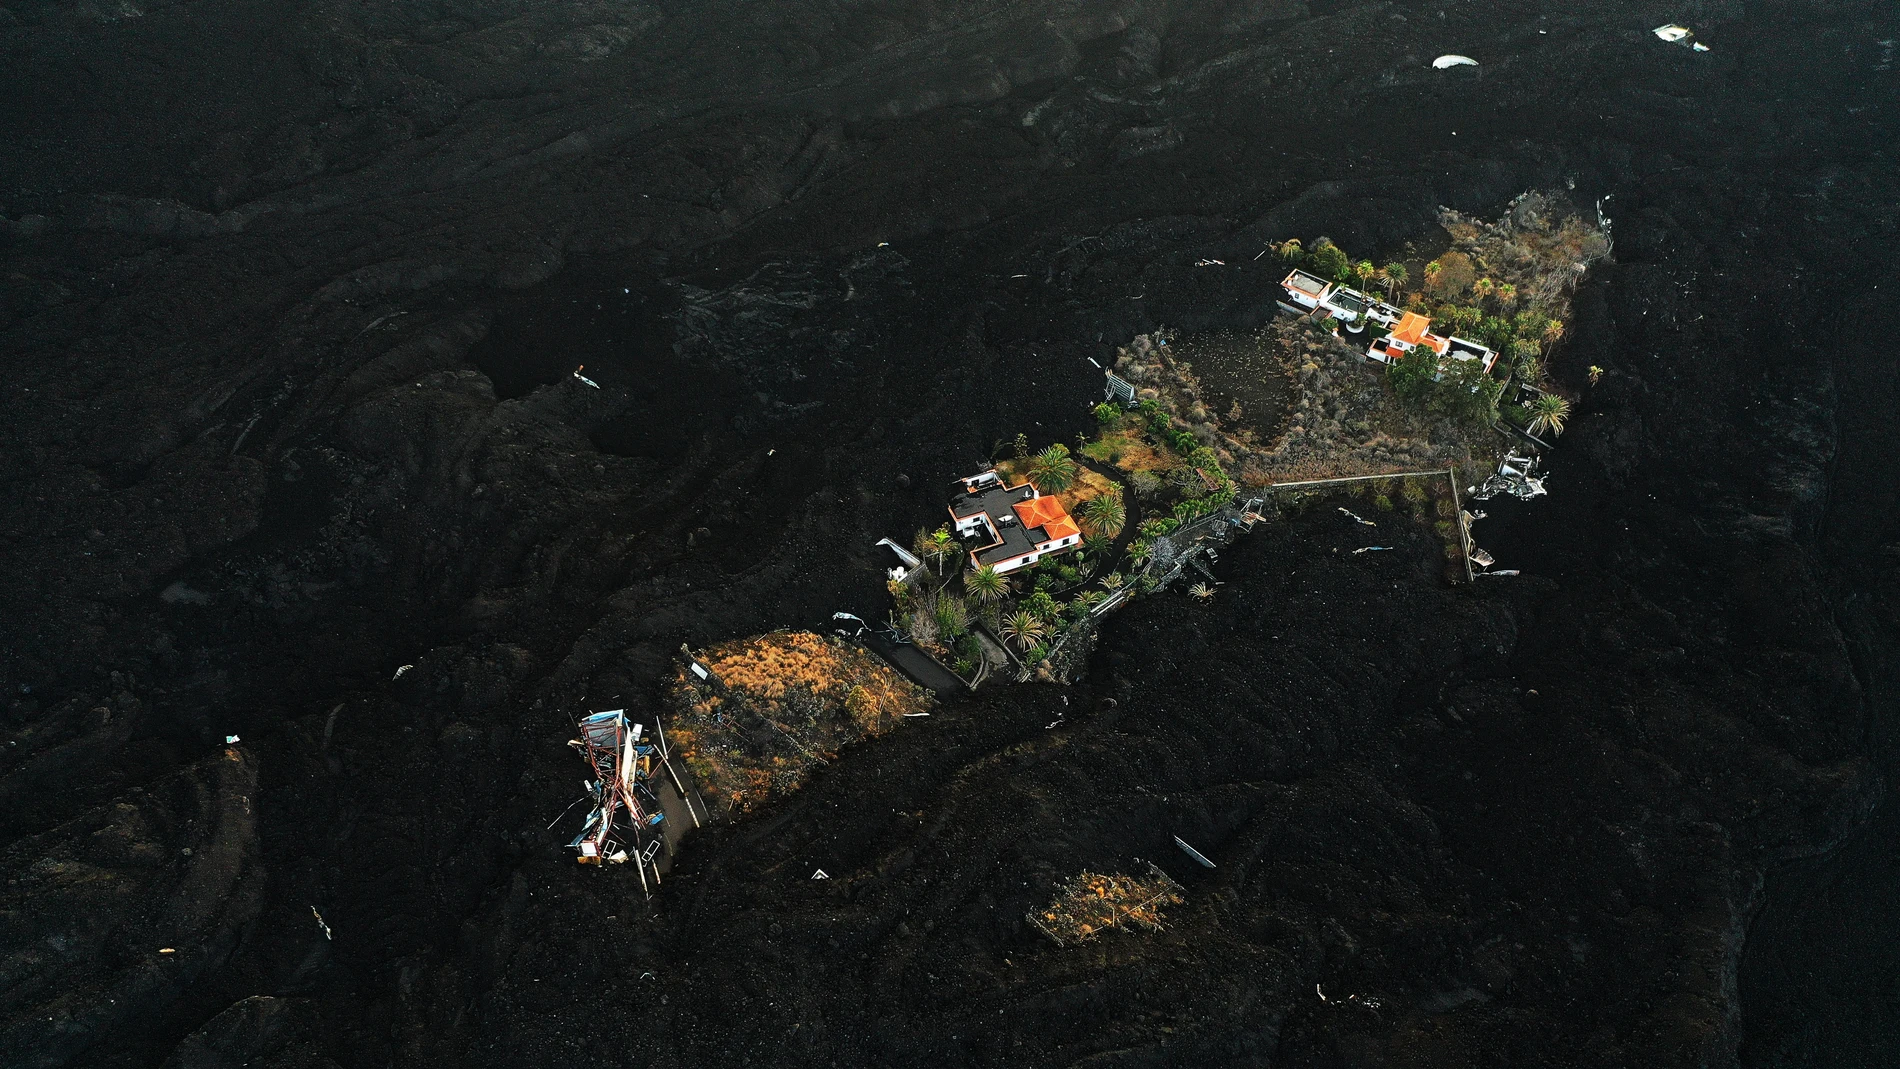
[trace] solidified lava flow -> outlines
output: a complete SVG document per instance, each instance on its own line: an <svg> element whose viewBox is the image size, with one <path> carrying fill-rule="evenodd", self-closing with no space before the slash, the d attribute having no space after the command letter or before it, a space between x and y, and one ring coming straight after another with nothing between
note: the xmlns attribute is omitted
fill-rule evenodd
<svg viewBox="0 0 1900 1069"><path fill-rule="evenodd" d="M1893 1064L1900 1049L1893 738L1900 634L1899 357L1878 339L1896 290L1896 8L1878 0L1690 4L1299 1L715 4L23 1L0 7L0 663L0 1063L9 1066L1760 1066ZM1525 190L1554 190L1611 227L1614 255L1586 273L1545 373L1576 405L1545 465L1549 497L1490 505L1484 545L1518 577L1449 583L1440 532L1392 513L1372 537L1323 494L1233 540L1197 598L1177 586L1116 610L1071 683L993 683L800 766L798 786L684 839L650 902L628 867L574 865L575 718L610 707L655 716L689 650L886 611L889 558L875 543L943 523L951 486L1024 436L1040 445L1094 433L1105 367L1138 335L1260 338L1275 320L1283 240L1324 237L1381 263L1424 260L1448 246L1440 209L1489 220ZM1276 433L1285 392L1228 371L1204 380Z"/></svg>

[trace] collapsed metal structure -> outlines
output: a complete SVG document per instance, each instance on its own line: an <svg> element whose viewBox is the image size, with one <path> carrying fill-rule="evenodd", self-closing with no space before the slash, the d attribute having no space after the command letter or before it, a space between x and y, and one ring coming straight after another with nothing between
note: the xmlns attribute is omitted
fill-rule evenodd
<svg viewBox="0 0 1900 1069"><path fill-rule="evenodd" d="M579 721L580 737L569 742L589 762L594 778L585 784L597 803L580 832L570 843L581 864L636 863L644 890L649 896L661 877L656 858L667 845L661 827L666 819L652 776L657 768L664 767L671 773L663 732L656 727L655 738L644 738L644 725L628 723L624 708L586 715ZM692 802L685 800L690 815Z"/></svg>

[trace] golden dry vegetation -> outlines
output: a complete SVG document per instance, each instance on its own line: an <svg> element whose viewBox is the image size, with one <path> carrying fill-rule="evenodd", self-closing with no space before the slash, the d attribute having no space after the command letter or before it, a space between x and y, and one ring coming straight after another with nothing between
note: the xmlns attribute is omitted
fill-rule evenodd
<svg viewBox="0 0 1900 1069"><path fill-rule="evenodd" d="M1104 874L1085 871L1062 883L1048 906L1027 916L1032 925L1063 947L1089 940L1112 928L1133 925L1151 931L1162 931L1163 909L1184 903L1180 885L1151 863L1148 877Z"/></svg>
<svg viewBox="0 0 1900 1069"><path fill-rule="evenodd" d="M906 714L927 710L930 696L863 649L812 633L787 631L731 641L707 649L701 656L714 681L701 681L683 665L678 668L669 695L673 709L672 742L691 769L708 804L726 813L740 813L801 786L813 767L832 758L843 745L890 730Z"/></svg>

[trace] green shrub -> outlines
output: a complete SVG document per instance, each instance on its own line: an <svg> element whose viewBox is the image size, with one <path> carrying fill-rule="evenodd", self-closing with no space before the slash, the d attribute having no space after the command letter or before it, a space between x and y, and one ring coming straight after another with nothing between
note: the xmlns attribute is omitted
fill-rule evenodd
<svg viewBox="0 0 1900 1069"><path fill-rule="evenodd" d="M1038 590L1023 602L1023 608L1038 618L1045 621L1055 618L1059 611L1060 606L1050 593L1044 590Z"/></svg>
<svg viewBox="0 0 1900 1069"><path fill-rule="evenodd" d="M1350 277L1350 261L1346 253L1326 238L1322 237L1316 241L1314 248L1307 255L1305 259L1306 266L1316 275L1336 281L1344 281Z"/></svg>
<svg viewBox="0 0 1900 1069"><path fill-rule="evenodd" d="M1080 573L1075 567L1065 565L1058 570L1058 575L1061 581L1065 583L1074 583L1080 580Z"/></svg>
<svg viewBox="0 0 1900 1069"><path fill-rule="evenodd" d="M1450 537L1452 530L1452 525L1450 520L1439 520L1434 523L1434 530L1442 537Z"/></svg>
<svg viewBox="0 0 1900 1069"><path fill-rule="evenodd" d="M1120 423L1122 416L1121 410L1115 404L1104 402L1095 406L1093 413L1098 423L1106 428L1113 428Z"/></svg>
<svg viewBox="0 0 1900 1069"><path fill-rule="evenodd" d="M1397 396L1403 401L1413 404L1422 403L1435 388L1436 354L1421 346L1412 350L1389 368L1387 378Z"/></svg>
<svg viewBox="0 0 1900 1069"><path fill-rule="evenodd" d="M1387 512L1393 511L1394 505L1390 497L1383 494L1378 494L1373 500L1374 507L1380 511Z"/></svg>

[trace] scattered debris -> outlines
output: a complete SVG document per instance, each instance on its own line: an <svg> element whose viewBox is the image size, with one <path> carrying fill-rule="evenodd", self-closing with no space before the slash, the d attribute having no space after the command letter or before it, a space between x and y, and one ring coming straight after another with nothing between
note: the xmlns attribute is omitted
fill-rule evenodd
<svg viewBox="0 0 1900 1069"><path fill-rule="evenodd" d="M1473 547L1469 555L1470 560L1482 568L1488 568L1495 563L1495 559L1486 551L1481 548Z"/></svg>
<svg viewBox="0 0 1900 1069"><path fill-rule="evenodd" d="M401 678L406 673L416 667L412 664L405 664L397 669L392 677L392 682Z"/></svg>
<svg viewBox="0 0 1900 1069"><path fill-rule="evenodd" d="M927 712L919 712L915 713L907 713L903 714L904 718L925 717L932 715Z"/></svg>
<svg viewBox="0 0 1900 1069"><path fill-rule="evenodd" d="M235 734L225 736L225 745L233 745L240 742L240 737Z"/></svg>
<svg viewBox="0 0 1900 1069"><path fill-rule="evenodd" d="M1172 837L1176 845L1193 859L1206 868L1213 869L1217 867L1215 863L1189 845L1177 835Z"/></svg>
<svg viewBox="0 0 1900 1069"><path fill-rule="evenodd" d="M1315 984L1316 994L1323 1003L1329 1001L1323 993L1322 986L1318 983Z"/></svg>
<svg viewBox="0 0 1900 1069"><path fill-rule="evenodd" d="M904 582L919 569L924 566L922 560L894 540L887 537L878 541L875 545L889 548L902 566L887 569L887 579L896 582ZM847 615L834 613L834 620Z"/></svg>
<svg viewBox="0 0 1900 1069"><path fill-rule="evenodd" d="M1521 575L1520 571L1516 569L1500 569L1480 572L1476 573L1476 577L1480 578L1487 577L1511 577Z"/></svg>
<svg viewBox="0 0 1900 1069"><path fill-rule="evenodd" d="M1694 32L1688 28L1677 24L1667 24L1652 31L1656 37L1666 42L1678 44L1690 48L1696 52L1709 52L1708 47L1694 40Z"/></svg>
<svg viewBox="0 0 1900 1069"><path fill-rule="evenodd" d="M1106 930L1131 923L1152 931L1163 931L1162 909L1185 902L1180 885L1150 862L1146 878L1083 872L1062 883L1048 906L1027 916L1030 923L1058 944L1065 947L1090 939Z"/></svg>
<svg viewBox="0 0 1900 1069"><path fill-rule="evenodd" d="M587 715L579 721L581 738L569 741L588 761L596 779L586 783L597 803L580 832L569 844L581 864L621 863L636 858L643 888L651 895L646 872L663 841L657 838L649 844L647 837L666 819L649 781L654 768L668 757L661 745L643 740L643 725L627 723L624 708ZM659 880L658 867L654 867L654 884Z"/></svg>
<svg viewBox="0 0 1900 1069"><path fill-rule="evenodd" d="M168 955L176 953L175 948L169 947L163 947L158 950L158 953L162 955Z"/></svg>
<svg viewBox="0 0 1900 1069"><path fill-rule="evenodd" d="M1470 65L1475 66L1479 65L1477 61L1467 56L1455 54L1447 54L1437 57L1433 62L1432 67L1441 70L1456 66Z"/></svg>
<svg viewBox="0 0 1900 1069"><path fill-rule="evenodd" d="M313 904L311 908L312 915L327 940L333 940L332 930Z"/></svg>
<svg viewBox="0 0 1900 1069"><path fill-rule="evenodd" d="M1188 593L1197 599L1206 600L1210 599L1215 595L1215 591L1212 587L1205 583L1197 583L1189 588Z"/></svg>
<svg viewBox="0 0 1900 1069"><path fill-rule="evenodd" d="M1526 500L1547 494L1543 477L1535 477L1531 474L1537 467L1537 458L1521 456L1513 453L1506 455L1499 465L1498 471L1481 486L1467 488L1467 494L1475 500L1485 500L1500 493L1508 493L1515 497Z"/></svg>
<svg viewBox="0 0 1900 1069"><path fill-rule="evenodd" d="M821 868L816 870L811 878L814 880L826 880L830 879L829 875Z"/></svg>
<svg viewBox="0 0 1900 1069"><path fill-rule="evenodd" d="M580 373L585 368L584 364L577 367L577 369L572 373L573 377L585 385L597 390L601 389L598 383Z"/></svg>
<svg viewBox="0 0 1900 1069"><path fill-rule="evenodd" d="M1390 551L1395 548L1391 546L1367 546L1353 550L1352 553L1356 555L1374 551Z"/></svg>
<svg viewBox="0 0 1900 1069"><path fill-rule="evenodd" d="M1225 266L1224 261L1210 258L1205 258L1197 260L1195 266L1199 267L1212 266Z"/></svg>
<svg viewBox="0 0 1900 1069"><path fill-rule="evenodd" d="M1373 527L1377 526L1376 522L1368 520L1358 515L1354 512L1344 507L1339 507L1338 511L1362 525Z"/></svg>

